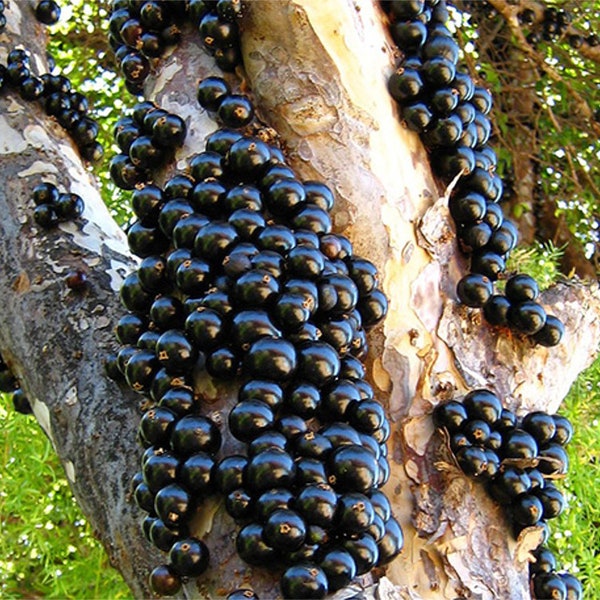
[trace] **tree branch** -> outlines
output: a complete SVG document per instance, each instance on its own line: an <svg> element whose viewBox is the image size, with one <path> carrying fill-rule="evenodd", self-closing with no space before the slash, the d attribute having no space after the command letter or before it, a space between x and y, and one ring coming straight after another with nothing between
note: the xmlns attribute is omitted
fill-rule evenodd
<svg viewBox="0 0 600 600"><path fill-rule="evenodd" d="M283 136L290 161L302 178L326 180L336 192L335 228L353 239L356 251L378 264L391 309L386 322L372 333L368 363L374 388L394 421L389 447L393 474L386 489L404 529L407 545L402 556L389 566L375 593L380 597L439 599L470 594L483 598L525 598L528 592L527 551L532 539L511 540L499 508L452 466L447 450L431 426L430 411L437 402L483 384L498 391L508 406L521 412L535 408L555 409L578 372L591 360L600 338L600 299L585 286L559 286L543 297L567 326L566 340L559 349L532 348L529 342L483 326L479 314L456 303L454 289L466 266L458 250L445 198L435 186L424 151L416 136L401 127L395 105L387 94L386 81L393 68L393 52L386 43L379 10L368 0L319 3L286 0L251 3L243 29L242 40L248 81L261 116ZM123 273L133 267L120 232L108 215L67 139L41 112L10 94L0 99L3 166L0 170L0 281L5 309L0 317L0 351L23 381L37 417L51 437L79 501L136 596L148 597L146 579L151 567L165 560L146 543L137 524L140 514L128 500L127 487L142 451L135 445L139 398L103 378L101 356L116 347L110 330L122 312L115 293ZM233 549L235 525L213 501L199 511L196 531L211 549L211 569L187 587L186 596L220 597L250 579L260 598L278 595L275 576L242 563ZM165 62L147 91L169 109L175 107L188 118L189 136L176 164L183 169L187 155L200 151L211 122L195 103L196 79L214 70L190 27L178 49ZM42 233L32 223L30 189L43 177L82 194L87 205L81 223ZM203 377L195 382L206 411L223 424L234 400L236 382L217 385ZM62 284L63 264L88 270L91 285L81 296L66 290ZM236 448L224 425L225 450ZM357 584L371 590L369 577ZM34 32L24 29L24 44ZM498 567L490 574L490 560Z"/></svg>

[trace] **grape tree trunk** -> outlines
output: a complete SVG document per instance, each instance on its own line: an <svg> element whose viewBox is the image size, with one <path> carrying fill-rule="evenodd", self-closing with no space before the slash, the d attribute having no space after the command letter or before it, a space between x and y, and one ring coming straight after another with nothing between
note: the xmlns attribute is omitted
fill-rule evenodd
<svg viewBox="0 0 600 600"><path fill-rule="evenodd" d="M545 292L542 302L565 322L567 333L560 347L548 350L484 325L480 313L457 304L454 289L466 267L456 244L444 194L431 175L426 154L415 135L404 129L386 89L386 79L395 65L378 7L367 0L312 2L280 0L252 3L244 19L242 41L246 72L243 86L252 92L261 119L280 134L291 164L303 179L326 180L336 192L335 228L352 239L356 252L377 263L391 307L386 321L371 334L368 363L370 378L393 423L389 447L393 473L386 489L407 538L403 554L386 569L355 584L378 598L440 599L457 597L519 599L528 597L527 556L540 534L533 528L515 542L500 508L457 470L441 437L433 429L429 415L435 403L484 385L500 394L506 406L520 413L534 409L556 410L577 374L592 360L600 337L600 299L597 290L570 281ZM109 216L93 183L64 132L38 108L9 91L0 97L0 284L3 309L0 314L0 352L23 383L39 422L52 441L78 501L135 596L148 597L147 573L163 560L138 530L141 515L128 494L128 482L138 467L140 451L135 442L140 397L117 386L103 375L102 356L118 347L111 331L122 312L117 292L120 281L135 266L120 230ZM194 32L186 31L181 46L159 64L147 88L147 95L187 118L190 134L172 169L185 167L185 156L201 151L205 134L215 126L195 102L195 84L200 76L219 73ZM277 596L276 576L240 563L234 550L235 526L218 503L203 507L195 527L211 548L211 567L205 576L186 586L186 596L217 597L249 582L263 599ZM31 189L42 179L83 195L87 205L81 222L42 232L33 222ZM9 35L43 57L38 28L11 2ZM196 382L214 418L224 423L234 394L232 385L216 388L206 380ZM66 289L63 275L74 267L86 270L90 280L82 293ZM4 57L7 36L0 38L0 59Z"/></svg>

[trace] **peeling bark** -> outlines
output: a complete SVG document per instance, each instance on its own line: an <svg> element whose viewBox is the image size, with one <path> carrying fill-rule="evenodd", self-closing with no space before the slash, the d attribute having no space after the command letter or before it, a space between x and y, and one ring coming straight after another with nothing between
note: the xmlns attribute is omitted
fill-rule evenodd
<svg viewBox="0 0 600 600"><path fill-rule="evenodd" d="M357 251L377 264L391 306L387 320L372 334L369 364L372 382L394 423L389 444L392 474L386 489L407 538L403 554L384 571L363 578L334 597L345 598L362 590L366 597L434 600L451 597L520 599L528 597L528 550L536 545L539 533L532 529L515 542L499 507L457 469L442 438L433 429L429 415L435 403L483 385L498 392L507 406L520 414L533 409L556 410L576 375L593 359L600 337L600 295L596 288L568 282L545 292L541 301L566 323L564 344L554 349L533 347L529 341L483 324L479 312L457 305L454 289L466 266L457 248L445 190L437 190L418 137L402 127L385 85L395 62L376 6L369 1L305 2L284 0L253 3L244 21L242 39L247 81L262 119L282 136L291 164L302 178L326 180L336 192L335 229L349 236ZM148 596L147 573L163 560L144 539L139 528L140 515L127 494L128 482L138 466L139 448L135 443L139 396L121 389L102 375L102 355L116 348L111 329L122 312L115 291L122 276L135 266L119 229L111 220L69 140L41 112L9 93L0 98L0 262L0 285L4 307L0 320L0 351L20 379L67 472L76 497L136 597ZM215 126L195 102L196 79L217 70L188 30L180 47L161 63L147 87L148 95L187 118L190 132L175 165L184 169L186 156L202 150L204 138ZM222 597L237 586L250 583L261 598L277 597L277 576L241 563L234 550L235 526L220 504L202 506L194 529L211 547L211 567L205 576L186 586L185 596ZM84 196L87 208L80 223L61 225L59 230L41 233L33 223L30 191L43 177ZM216 385L203 376L195 381L207 412L222 424L235 395L235 382ZM89 288L82 295L66 289L61 278L72 267L83 268L89 275ZM227 452L237 447L222 427ZM34 32L22 31L25 40Z"/></svg>

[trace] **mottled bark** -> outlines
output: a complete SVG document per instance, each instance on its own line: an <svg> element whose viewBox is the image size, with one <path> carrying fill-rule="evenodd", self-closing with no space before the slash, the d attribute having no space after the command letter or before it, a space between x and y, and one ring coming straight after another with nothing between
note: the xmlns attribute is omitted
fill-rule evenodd
<svg viewBox="0 0 600 600"><path fill-rule="evenodd" d="M102 359L119 348L112 331L117 318L123 311L117 294L123 277L135 267L123 233L111 217L101 199L95 182L84 167L75 146L61 127L46 116L40 104L24 101L11 90L0 95L0 301L0 353L25 389L37 419L51 441L61 461L75 497L106 548L112 564L119 569L137 597L148 596L147 573L160 558L140 536L139 521L142 515L129 496L129 482L136 469L139 450L135 441L140 397L106 379ZM86 202L82 220L61 224L56 230L42 230L33 220L32 188L42 181L51 181L62 191L78 193ZM6 51L20 43L33 53L33 63L40 74L46 71L43 27L32 18L29 5L13 2L6 14L9 19L7 33L0 37L0 62L5 62ZM88 286L81 292L67 289L64 279L68 272L78 268L88 275Z"/></svg>
<svg viewBox="0 0 600 600"><path fill-rule="evenodd" d="M454 289L466 266L457 248L444 194L435 187L424 151L416 136L403 128L386 90L386 79L393 68L393 53L387 42L378 10L370 1L298 2L282 0L253 3L245 19L242 40L247 76L261 118L280 133L291 163L301 177L328 181L336 193L335 228L352 238L357 252L376 262L391 306L387 320L371 335L370 377L394 424L390 445L392 476L386 489L404 529L406 544L403 554L383 572L356 584L380 598L524 598L528 596L527 551L539 532L533 531L516 543L499 508L457 470L440 436L433 431L429 414L436 403L480 385L496 390L510 407L521 413L536 408L555 411L578 372L592 360L600 335L600 300L597 291L577 284L557 286L545 294L542 301L567 324L564 344L554 350L534 347L526 340L485 326L479 313L457 304ZM147 596L146 575L161 560L138 530L139 515L127 495L128 481L137 468L140 449L134 444L139 396L121 390L102 375L102 354L116 347L110 330L122 312L115 291L123 273L134 266L120 232L110 219L69 141L39 110L9 94L0 98L0 262L0 288L5 309L0 316L0 350L20 378L33 402L36 416L52 438L77 498L136 597ZM243 564L234 552L235 526L218 502L201 507L194 529L211 547L211 569L186 587L187 596L220 597L243 583L250 583L263 599L277 596L277 576ZM179 48L160 63L147 91L165 107L186 115L191 132L176 162L183 169L186 155L201 151L204 136L214 125L195 103L195 83L200 76L218 72L190 30ZM83 221L43 233L33 224L30 191L43 176L81 194L87 201ZM217 386L203 377L195 384L213 418L224 424L235 393L235 383ZM83 294L67 291L62 281L66 265L84 268L90 276L90 286ZM226 449L235 449L234 441L226 437Z"/></svg>

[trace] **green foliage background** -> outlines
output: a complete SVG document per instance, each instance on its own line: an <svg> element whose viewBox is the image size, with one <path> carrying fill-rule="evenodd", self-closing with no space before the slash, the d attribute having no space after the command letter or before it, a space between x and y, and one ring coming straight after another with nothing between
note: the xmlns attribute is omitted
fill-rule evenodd
<svg viewBox="0 0 600 600"><path fill-rule="evenodd" d="M0 417L3 427L0 449L4 471L0 481L0 597L5 598L129 598L130 594L117 572L112 569L104 552L74 501L59 463L49 441L32 418L14 413L9 396L0 395ZM576 435L569 449L571 468L563 485L570 507L552 526L551 546L558 555L560 564L582 578L588 599L596 597L600 582L600 359L587 372L581 375L567 398L563 412L576 425ZM110 53L104 43L109 5L107 0L91 3L73 0L63 10L61 22L52 29L50 51L62 72L70 77L75 87L86 93L102 129L100 139L106 150L105 160L94 169L102 186L103 197L121 225L130 217L127 194L116 188L107 176L108 159L117 151L112 145L112 127L128 101L134 102L115 73ZM543 180L546 193L560 194L571 199L563 203L567 221L587 243L595 243L595 233L587 226L597 211L597 199L591 192L595 186L580 186L577 190L569 177L556 177L556 171L547 173ZM532 274L547 288L558 276L560 250L549 244L516 250L511 259L511 267ZM545 160L551 162L559 158L565 143L575 144L585 170L598 159L597 145L588 132L564 130L560 134L548 126L548 137L544 144ZM583 94L589 86L575 57L567 75ZM563 90L540 83L540 93L560 107L564 97ZM600 23L593 2L581 3L580 12ZM494 73L488 73L488 81L494 86ZM591 174L595 183L600 171ZM600 86L593 86L592 92L596 95ZM565 52L559 48L549 52Z"/></svg>

